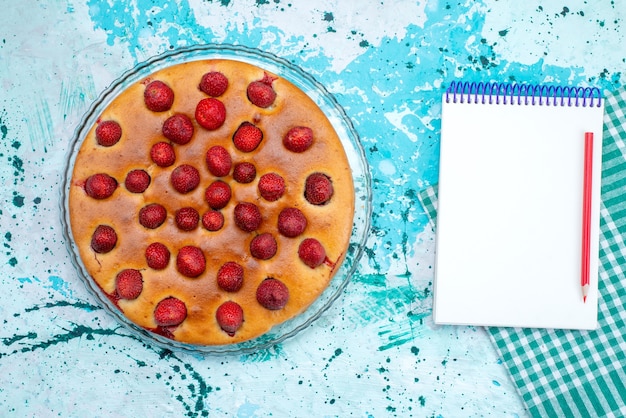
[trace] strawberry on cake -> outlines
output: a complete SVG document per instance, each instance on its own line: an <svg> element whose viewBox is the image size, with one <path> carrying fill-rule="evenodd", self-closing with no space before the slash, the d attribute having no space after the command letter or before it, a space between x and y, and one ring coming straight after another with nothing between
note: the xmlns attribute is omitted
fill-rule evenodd
<svg viewBox="0 0 626 418"><path fill-rule="evenodd" d="M141 328L180 342L195 345L227 345L253 339L306 310L324 292L346 255L353 226L354 194L351 169L341 142L328 118L303 91L279 76L252 64L226 59L193 61L164 68L125 89L107 105L82 141L73 166L68 205L72 237L89 277L124 316Z"/></svg>

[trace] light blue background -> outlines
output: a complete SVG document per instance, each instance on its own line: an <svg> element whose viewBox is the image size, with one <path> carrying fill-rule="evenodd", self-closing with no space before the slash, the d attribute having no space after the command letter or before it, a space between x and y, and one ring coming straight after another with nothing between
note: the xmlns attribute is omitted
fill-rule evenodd
<svg viewBox="0 0 626 418"><path fill-rule="evenodd" d="M437 182L441 92L452 80L529 82L597 86L608 92L624 83L624 6L621 1L511 2L492 0L456 2L434 1L333 1L235 0L115 1L25 1L4 3L0 37L0 167L3 185L0 194L0 269L0 406L8 416L306 416L404 417L525 416L525 409L482 328L434 326L431 319L434 234L415 196L418 191ZM100 92L125 71L152 56L174 48L203 43L234 43L262 49L287 59L312 74L336 96L359 132L372 172L374 203L371 237L357 273L340 299L310 328L274 348L251 355L222 357L167 352L137 340L101 309L74 273L61 235L59 185L69 141L80 118Z"/></svg>

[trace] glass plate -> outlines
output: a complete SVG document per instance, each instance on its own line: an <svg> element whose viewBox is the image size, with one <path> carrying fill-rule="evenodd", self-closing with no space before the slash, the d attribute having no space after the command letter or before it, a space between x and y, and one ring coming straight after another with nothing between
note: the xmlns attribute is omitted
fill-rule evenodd
<svg viewBox="0 0 626 418"><path fill-rule="evenodd" d="M312 76L288 61L266 52L242 46L226 45L199 45L165 53L139 64L111 84L93 103L77 127L70 144L62 185L62 215L63 233L68 246L71 260L83 281L105 309L135 334L147 341L169 349L173 348L211 354L244 354L264 349L281 342L303 330L324 313L341 294L357 267L369 233L372 207L371 183L369 170L365 154L357 133L348 117L331 93ZM80 257L72 236L69 215L69 188L75 159L85 137L104 109L125 89L156 71L170 66L186 62L214 58L232 59L249 63L274 73L294 84L307 94L324 112L340 137L351 167L355 189L355 207L354 224L349 246L345 259L325 291L301 314L273 328L262 336L236 344L212 346L186 344L172 340L146 330L127 319L104 294L90 277Z"/></svg>

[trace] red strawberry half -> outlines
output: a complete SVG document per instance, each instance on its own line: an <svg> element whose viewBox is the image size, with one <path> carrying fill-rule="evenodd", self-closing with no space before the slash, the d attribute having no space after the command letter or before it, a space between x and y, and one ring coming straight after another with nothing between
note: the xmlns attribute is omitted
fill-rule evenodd
<svg viewBox="0 0 626 418"><path fill-rule="evenodd" d="M291 128L283 138L283 145L289 150L293 152L300 153L305 151L310 148L313 142L313 132L311 128L303 126L296 126L298 127Z"/></svg>
<svg viewBox="0 0 626 418"><path fill-rule="evenodd" d="M175 143L181 145L189 143L193 136L194 132L194 126L190 118L184 114L175 114L167 119L162 126L162 132L165 137Z"/></svg>
<svg viewBox="0 0 626 418"><path fill-rule="evenodd" d="M115 246L117 242L117 235L115 231L111 226L105 225L99 225L95 230L92 236L91 243L91 248L97 253L107 253L111 251Z"/></svg>
<svg viewBox="0 0 626 418"><path fill-rule="evenodd" d="M158 325L164 327L172 327L181 324L187 316L187 309L185 303L179 299L174 297L167 297L158 303L154 311L154 318L157 324Z"/></svg>
<svg viewBox="0 0 626 418"><path fill-rule="evenodd" d="M184 194L188 193L192 191L199 185L200 181L200 175L197 169L190 165L186 164L182 164L173 170L170 176L170 181L175 190L176 190L180 193Z"/></svg>
<svg viewBox="0 0 626 418"><path fill-rule="evenodd" d="M293 238L303 233L307 225L307 220L303 213L297 208L290 207L284 209L279 213L277 226L279 231L283 236Z"/></svg>
<svg viewBox="0 0 626 418"><path fill-rule="evenodd" d="M107 174L103 173L99 173L91 176L86 180L85 185L85 192L92 198L101 200L107 198L112 195L118 186L118 182L112 177Z"/></svg>
<svg viewBox="0 0 626 418"><path fill-rule="evenodd" d="M161 167L166 167L170 166L174 164L176 158L174 149L172 145L166 142L158 142L151 147L150 156L154 163Z"/></svg>
<svg viewBox="0 0 626 418"><path fill-rule="evenodd" d="M233 142L236 148L244 152L251 152L255 150L259 145L263 139L263 133L260 128L249 122L243 122L238 128L235 132L233 136Z"/></svg>
<svg viewBox="0 0 626 418"><path fill-rule="evenodd" d="M206 260L204 254L200 248L192 246L184 246L179 251L176 262L178 271L186 277L194 278L199 276L205 271L206 265Z"/></svg>
<svg viewBox="0 0 626 418"><path fill-rule="evenodd" d="M234 217L236 225L242 230L246 232L251 232L259 228L261 224L262 220L260 211L256 205L252 203L248 202L241 202L236 205L234 209Z"/></svg>
<svg viewBox="0 0 626 418"><path fill-rule="evenodd" d="M226 117L226 109L224 105L220 100L213 98L205 98L198 103L195 112L195 118L199 125L208 130L215 130L222 126Z"/></svg>
<svg viewBox="0 0 626 418"><path fill-rule="evenodd" d="M221 177L228 175L231 169L232 165L232 159L230 155L224 147L217 145L210 147L206 154L206 162L209 170L214 176Z"/></svg>
<svg viewBox="0 0 626 418"><path fill-rule="evenodd" d="M170 252L167 247L163 244L159 242L151 243L145 250L145 255L146 261L149 267L156 270L161 270L166 268L169 262L170 258Z"/></svg>
<svg viewBox="0 0 626 418"><path fill-rule="evenodd" d="M133 193L141 193L145 191L148 187L150 185L151 179L150 175L145 171L140 169L130 170L125 179L125 186L127 190Z"/></svg>
<svg viewBox="0 0 626 418"><path fill-rule="evenodd" d="M199 89L210 96L215 97L221 96L228 88L228 79L223 73L216 71L212 71L203 75L199 85Z"/></svg>
<svg viewBox="0 0 626 418"><path fill-rule="evenodd" d="M186 231L191 231L195 229L198 225L199 221L199 214L195 208L189 207L185 207L176 211L175 216L175 221L179 229Z"/></svg>
<svg viewBox="0 0 626 418"><path fill-rule="evenodd" d="M230 186L226 183L220 180L217 180L208 186L205 192L205 198L210 207L215 210L221 209L225 207L230 200L231 196L231 190Z"/></svg>
<svg viewBox="0 0 626 418"><path fill-rule="evenodd" d="M286 285L278 279L270 278L266 278L258 287L256 293L256 298L259 303L260 304L267 309L272 310L276 310L281 309L285 306L289 299L289 291Z"/></svg>
<svg viewBox="0 0 626 418"><path fill-rule="evenodd" d="M317 205L322 205L327 203L331 198L334 192L332 183L329 177L322 173L317 172L308 176L305 182L305 192L304 192L306 200L312 204Z"/></svg>
<svg viewBox="0 0 626 418"><path fill-rule="evenodd" d="M116 277L116 292L119 298L131 300L136 299L141 293L143 289L143 278L141 272L135 269L123 269Z"/></svg>
<svg viewBox="0 0 626 418"><path fill-rule="evenodd" d="M144 93L144 101L148 109L155 112L162 112L170 109L174 100L174 92L168 85L161 81L157 80L149 83L146 87Z"/></svg>
<svg viewBox="0 0 626 418"><path fill-rule="evenodd" d="M109 147L114 145L121 139L122 133L122 129L118 122L111 120L107 120L99 123L95 131L96 140L98 144L102 146Z"/></svg>
<svg viewBox="0 0 626 418"><path fill-rule="evenodd" d="M202 219L202 223L203 227L209 231L218 231L223 227L224 223L224 217L222 213L216 210L209 210L203 214Z"/></svg>
<svg viewBox="0 0 626 418"><path fill-rule="evenodd" d="M252 256L258 259L267 260L271 258L276 254L277 250L277 243L274 237L269 233L263 233L255 237L254 237L250 243L250 251Z"/></svg>
<svg viewBox="0 0 626 418"><path fill-rule="evenodd" d="M305 264L311 268L314 268L320 265L325 261L326 257L325 249L322 245L317 239L311 238L305 238L301 243L299 247L298 252L299 257Z"/></svg>
<svg viewBox="0 0 626 418"><path fill-rule="evenodd" d="M230 336L234 336L236 332L241 326L243 322L243 310L240 305L233 301L226 301L217 308L216 313L216 319L221 329Z"/></svg>
<svg viewBox="0 0 626 418"><path fill-rule="evenodd" d="M236 164L233 170L233 179L239 183L246 184L251 182L255 179L256 175L256 170L255 166L251 163L247 162L242 162Z"/></svg>
<svg viewBox="0 0 626 418"><path fill-rule="evenodd" d="M270 201L275 201L279 199L284 194L285 190L285 182L283 178L279 175L275 173L269 173L262 175L260 179L259 178L258 189L260 194L265 200Z"/></svg>
<svg viewBox="0 0 626 418"><path fill-rule="evenodd" d="M144 206L139 213L139 223L146 228L153 229L158 227L163 224L166 219L167 215L166 209L162 205L155 203Z"/></svg>
<svg viewBox="0 0 626 418"><path fill-rule="evenodd" d="M239 291L243 284L244 271L242 266L235 262L229 261L222 265L218 271L217 276L217 282L219 287L226 291L230 292L234 292Z"/></svg>
<svg viewBox="0 0 626 418"><path fill-rule="evenodd" d="M261 80L251 82L247 88L247 96L251 103L262 108L266 108L272 105L276 98L276 93L273 88L272 83L276 78L269 75L270 74L265 73L264 78Z"/></svg>

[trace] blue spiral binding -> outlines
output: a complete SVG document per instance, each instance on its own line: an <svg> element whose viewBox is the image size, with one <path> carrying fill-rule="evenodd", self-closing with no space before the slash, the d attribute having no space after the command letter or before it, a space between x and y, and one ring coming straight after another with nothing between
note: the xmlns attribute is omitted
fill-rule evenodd
<svg viewBox="0 0 626 418"><path fill-rule="evenodd" d="M445 99L448 104L451 100L454 103L493 104L528 105L551 106L600 107L602 103L601 91L595 87L554 86L530 84L507 83L461 82L453 81L445 91Z"/></svg>

